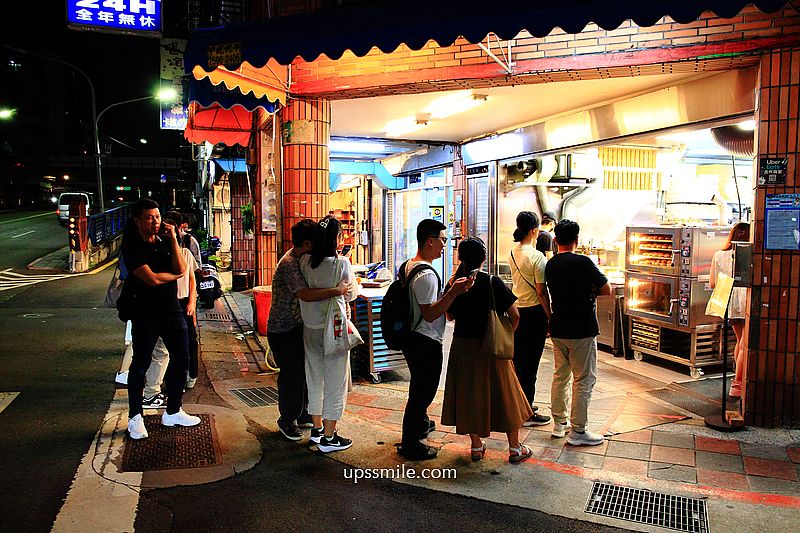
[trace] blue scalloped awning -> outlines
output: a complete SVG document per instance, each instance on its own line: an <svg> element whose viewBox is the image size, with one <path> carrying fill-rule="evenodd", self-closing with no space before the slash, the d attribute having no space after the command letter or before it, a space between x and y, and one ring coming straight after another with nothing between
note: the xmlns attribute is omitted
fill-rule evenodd
<svg viewBox="0 0 800 533"><path fill-rule="evenodd" d="M279 101L271 102L266 98L259 98L254 96L250 93L244 94L237 88L230 89L226 88L224 84L214 85L207 77L200 80L192 78L189 83L189 100L197 102L203 107L208 108L214 104L218 104L225 109L231 109L233 106L238 105L250 111L254 111L256 108L261 107L270 114L275 112L279 104Z"/></svg>
<svg viewBox="0 0 800 533"><path fill-rule="evenodd" d="M665 2L634 0L562 0L555 2L528 0L509 0L488 4L483 0L391 0L376 3L347 6L256 22L234 24L222 27L195 30L187 44L184 63L187 74L197 65L207 70L221 65L236 70L245 60L258 69L272 57L282 65L288 65L298 57L311 62L324 53L329 59L339 59L346 49L358 56L364 56L375 46L385 53L393 52L401 43L416 51L432 40L443 46L449 46L460 36L472 43L480 42L491 32L503 40L511 40L523 29L538 37L547 36L556 26L571 34L580 33L590 21L607 30L615 29L628 18L643 27L651 26L667 15L681 24L696 21L705 10L722 17L733 17L750 3L763 12L773 12L781 9L787 4L786 0L672 0Z"/></svg>

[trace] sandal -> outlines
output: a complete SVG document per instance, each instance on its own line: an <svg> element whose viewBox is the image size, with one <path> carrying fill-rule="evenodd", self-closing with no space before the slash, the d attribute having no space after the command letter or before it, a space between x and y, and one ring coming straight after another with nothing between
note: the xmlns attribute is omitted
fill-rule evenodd
<svg viewBox="0 0 800 533"><path fill-rule="evenodd" d="M509 448L509 463L515 464L525 460L532 456L532 450L524 444L520 444L519 448Z"/></svg>
<svg viewBox="0 0 800 533"><path fill-rule="evenodd" d="M482 443L481 447L475 448L470 448L471 460L474 462L480 461L484 456L486 451L486 447L485 443Z"/></svg>

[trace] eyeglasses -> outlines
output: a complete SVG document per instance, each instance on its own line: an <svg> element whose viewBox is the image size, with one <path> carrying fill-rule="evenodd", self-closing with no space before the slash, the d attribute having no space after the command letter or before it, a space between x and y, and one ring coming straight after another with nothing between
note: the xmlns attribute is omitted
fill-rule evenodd
<svg viewBox="0 0 800 533"><path fill-rule="evenodd" d="M448 237L446 237L438 236L437 238L441 240L443 244L446 244L448 240Z"/></svg>

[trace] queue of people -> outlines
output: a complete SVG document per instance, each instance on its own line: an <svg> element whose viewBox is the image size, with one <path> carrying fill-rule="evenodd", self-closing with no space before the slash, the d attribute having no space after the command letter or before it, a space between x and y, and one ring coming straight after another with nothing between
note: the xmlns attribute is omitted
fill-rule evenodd
<svg viewBox="0 0 800 533"><path fill-rule="evenodd" d="M534 402L538 370L547 335L552 337L555 367L551 397L554 438L566 437L572 445L598 445L604 438L587 430L587 411L596 377L596 337L599 332L594 310L596 295L611 293L606 278L588 258L574 254L580 227L565 219L552 227L559 253L549 259L537 247L541 236L539 216L527 211L518 214L513 247L509 255L513 285L510 291L500 279L480 271L487 257L485 244L478 238L463 239L458 246L459 267L445 285L431 264L447 249L447 226L428 218L417 225L417 254L402 265L410 303L409 332L402 349L411 375L398 454L410 460L434 459L439 450L422 442L435 427L427 413L436 393L442 372L445 320L455 322L443 401L442 422L471 437L471 460L481 461L487 449L483 440L493 431L506 433L511 464L530 458L532 450L519 441L519 428L550 424L550 417L541 414ZM350 378L349 342L331 345L327 336L352 334L348 303L358 296L350 260L337 252L342 242L341 225L335 217L327 216L317 222L305 219L291 227L293 247L281 258L274 274L268 325L268 341L281 371L278 377L279 414L278 429L287 440L301 441L303 429L311 429L309 440L325 453L351 448L352 440L339 434L337 425L344 412ZM162 222L156 202L144 199L135 205L132 226L123 239L122 252L129 273L119 304L120 318L131 320L132 354L127 380L129 395L129 435L135 439L148 437L142 415L146 375L162 373L167 388L162 419L164 425L196 426L201 418L185 413L181 407L181 393L197 379L197 361L193 273L198 269L188 240L176 230L183 222L172 212ZM513 359L487 358L480 347L491 312L507 317L513 329ZM153 357L157 342L165 347ZM337 321L331 334L328 322ZM153 361L155 370L146 372Z"/></svg>

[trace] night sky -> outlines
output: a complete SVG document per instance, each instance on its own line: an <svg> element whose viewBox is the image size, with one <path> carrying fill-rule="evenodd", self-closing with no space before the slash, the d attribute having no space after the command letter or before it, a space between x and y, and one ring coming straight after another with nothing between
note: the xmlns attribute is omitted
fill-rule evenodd
<svg viewBox="0 0 800 533"><path fill-rule="evenodd" d="M109 34L68 29L66 25L65 2L61 0L12 0L1 3L2 31L0 42L18 48L35 52L72 63L86 72L95 85L98 113L112 103L154 94L158 88L159 62L159 40L155 38ZM129 155L189 156L190 152L186 147L181 131L160 131L157 101L145 101L121 106L108 111L100 121L100 132L110 134L141 151L135 152L114 145L115 153ZM165 11L165 37L186 37L186 35L176 35L176 31L185 31L187 23ZM84 84L86 105L81 109L76 105L75 113L87 113L86 120L91 123L90 100L88 86ZM185 9L185 0L167 0L163 9ZM26 62L41 61L30 57L20 56L21 60ZM141 137L150 141L145 146L139 143Z"/></svg>

